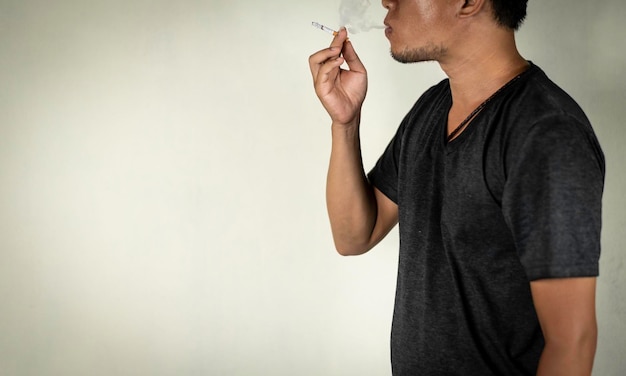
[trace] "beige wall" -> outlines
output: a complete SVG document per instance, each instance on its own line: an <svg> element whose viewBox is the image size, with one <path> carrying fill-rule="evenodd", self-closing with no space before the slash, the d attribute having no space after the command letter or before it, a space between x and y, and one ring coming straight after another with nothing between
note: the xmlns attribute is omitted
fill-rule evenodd
<svg viewBox="0 0 626 376"><path fill-rule="evenodd" d="M336 26L338 1L146 0L72 1L0 0L0 375L390 375L388 340L396 272L397 234L393 234L370 255L347 259L334 255L324 207L324 181L329 148L328 120L311 89L307 56L329 42L329 36L310 27L311 20ZM598 291L599 340L596 375L626 374L626 305L623 298L626 169L621 166L625 156L626 87L623 1L573 2L531 1L529 18L519 34L520 49L576 98L592 120L607 157L602 267ZM443 77L436 64L402 66L389 59L387 42L379 30L351 36L370 72L370 92L364 108L363 143L365 164L371 167L393 133L399 121L420 93Z"/></svg>

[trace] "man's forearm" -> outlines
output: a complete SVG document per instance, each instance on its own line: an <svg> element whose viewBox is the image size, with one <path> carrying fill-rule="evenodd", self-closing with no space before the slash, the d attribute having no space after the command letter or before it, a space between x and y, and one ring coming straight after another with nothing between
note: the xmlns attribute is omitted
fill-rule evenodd
<svg viewBox="0 0 626 376"><path fill-rule="evenodd" d="M376 202L372 188L369 184L365 175L362 163L358 125L348 126L332 125L332 148L327 180L326 195L327 205L333 236L337 250L344 255L358 254L366 252L376 220Z"/></svg>

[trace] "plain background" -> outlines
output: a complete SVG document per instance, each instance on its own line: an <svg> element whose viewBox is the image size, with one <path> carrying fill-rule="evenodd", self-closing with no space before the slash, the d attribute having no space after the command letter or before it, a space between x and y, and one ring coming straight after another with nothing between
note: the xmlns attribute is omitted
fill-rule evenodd
<svg viewBox="0 0 626 376"><path fill-rule="evenodd" d="M0 376L80 375L389 375L389 340L397 257L396 231L369 255L344 259L334 252L325 210L324 188L330 141L329 121L312 89L307 57L330 43L330 36L309 26L313 20L337 27L339 1L235 0L93 0L0 0ZM626 375L626 311L624 262L626 161L626 80L625 7L623 0L577 1L530 1L528 18L518 35L520 50L577 100L593 123L607 159L602 257L597 302L600 332L595 375ZM402 65L391 60L382 30L350 36L370 74L369 95L364 107L362 136L365 166L369 169L383 150L401 119L420 94L444 77L436 64ZM382 19L382 7L375 1L371 12Z"/></svg>

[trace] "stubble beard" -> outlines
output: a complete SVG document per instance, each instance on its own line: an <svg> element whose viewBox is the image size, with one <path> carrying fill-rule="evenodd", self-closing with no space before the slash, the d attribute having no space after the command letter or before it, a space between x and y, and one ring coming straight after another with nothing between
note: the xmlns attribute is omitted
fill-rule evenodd
<svg viewBox="0 0 626 376"><path fill-rule="evenodd" d="M430 61L440 61L442 57L446 55L447 49L439 44L439 46L432 44L430 45L414 49L406 48L403 50L398 52L391 50L390 52L392 57L397 61L404 64L421 62Z"/></svg>

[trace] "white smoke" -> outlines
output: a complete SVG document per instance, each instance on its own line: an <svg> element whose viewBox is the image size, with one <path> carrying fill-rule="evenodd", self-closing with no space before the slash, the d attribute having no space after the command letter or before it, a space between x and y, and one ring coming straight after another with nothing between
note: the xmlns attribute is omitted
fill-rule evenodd
<svg viewBox="0 0 626 376"><path fill-rule="evenodd" d="M366 32L372 29L381 29L385 28L381 20L374 21L371 16L367 11L371 4L370 0L342 0L339 7L340 19L340 26L345 26L350 33Z"/></svg>

